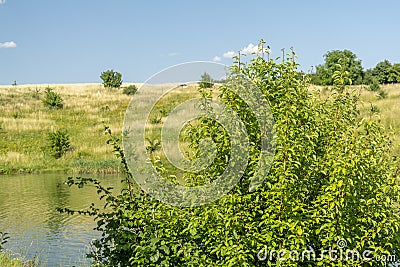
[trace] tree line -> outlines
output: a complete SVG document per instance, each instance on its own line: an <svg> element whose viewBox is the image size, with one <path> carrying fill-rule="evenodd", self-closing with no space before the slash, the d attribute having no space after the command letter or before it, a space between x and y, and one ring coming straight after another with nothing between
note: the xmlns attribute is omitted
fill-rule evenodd
<svg viewBox="0 0 400 267"><path fill-rule="evenodd" d="M334 73L342 68L348 72L350 80L346 82L349 84L359 85L362 84L369 85L373 88L380 84L400 83L400 63L392 63L385 59L377 64L374 68L364 70L361 64L361 60L352 52L348 50L333 50L327 52L324 56L324 64L318 65L315 70L311 75L311 80L313 84L327 86L333 85L334 82L332 77Z"/></svg>

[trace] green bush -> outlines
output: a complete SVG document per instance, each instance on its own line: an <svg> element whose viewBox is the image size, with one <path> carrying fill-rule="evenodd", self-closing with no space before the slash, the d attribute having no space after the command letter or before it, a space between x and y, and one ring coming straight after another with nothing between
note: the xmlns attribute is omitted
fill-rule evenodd
<svg viewBox="0 0 400 267"><path fill-rule="evenodd" d="M376 92L381 90L380 86L375 80L373 83L368 86L370 87L368 87L370 91Z"/></svg>
<svg viewBox="0 0 400 267"><path fill-rule="evenodd" d="M62 157L65 153L71 149L70 139L69 135L67 131L63 129L61 129L48 133L48 145L47 149L53 157L57 158L57 159Z"/></svg>
<svg viewBox="0 0 400 267"><path fill-rule="evenodd" d="M394 254L398 257L400 219L398 169L391 153L391 144L382 125L372 119L363 120L359 117L358 96L346 87L348 79L346 69L340 67L332 74L333 88L328 98L313 95L309 90L308 79L298 79L297 66L291 55L282 62L256 57L247 64L242 62L231 67L232 77L219 90L222 101L237 113L245 125L250 141L248 164L239 183L228 194L208 205L182 208L161 203L134 186L123 152L119 146L120 140L112 135L108 141L125 167L127 187L117 195L112 194L111 189L103 187L98 181L88 178L69 178L68 184L81 187L88 183L94 183L101 197L106 199L110 210L100 211L93 206L81 214L91 214L97 221L97 230L102 231L102 237L93 242L93 249L89 255L96 263L111 266L366 266L385 266L386 262L331 260L320 251L332 250L337 251L341 248L338 241L344 241L346 249L362 252L368 250L373 257ZM255 177L261 156L260 140L263 129L259 127L257 117L246 103L231 90L235 81L244 76L253 81L262 92L274 115L276 135L274 161L269 172L264 174L265 182L251 194L249 186ZM200 140L211 137L216 143L217 155L213 164L199 173L186 173L184 177L188 185L208 184L223 171L230 156L229 135L225 134L220 125L212 120L205 118L200 120L187 135L195 153ZM295 261L287 259L289 253L281 260L275 256L271 261L263 261L258 258L260 251L296 250L300 252L311 248L317 253L318 261ZM166 171L158 161L156 168L161 174ZM63 208L63 212L74 212Z"/></svg>
<svg viewBox="0 0 400 267"><path fill-rule="evenodd" d="M385 91L380 89L378 92L378 99L383 99L387 98L388 95L387 94Z"/></svg>
<svg viewBox="0 0 400 267"><path fill-rule="evenodd" d="M129 95L133 95L137 92L138 88L134 85L129 85L128 87L124 87L123 90L123 94Z"/></svg>
<svg viewBox="0 0 400 267"><path fill-rule="evenodd" d="M213 80L209 74L205 72L202 76L201 74L201 81L199 83L199 87L204 89L209 88L210 88L214 85Z"/></svg>
<svg viewBox="0 0 400 267"><path fill-rule="evenodd" d="M63 105L63 100L60 94L56 93L52 88L47 87L45 90L45 94L43 99L42 100L43 104L47 107L51 109L62 109L64 104Z"/></svg>
<svg viewBox="0 0 400 267"><path fill-rule="evenodd" d="M120 87L122 83L122 74L118 72L112 70L108 70L101 73L100 78L102 79L104 87L111 88L120 88Z"/></svg>

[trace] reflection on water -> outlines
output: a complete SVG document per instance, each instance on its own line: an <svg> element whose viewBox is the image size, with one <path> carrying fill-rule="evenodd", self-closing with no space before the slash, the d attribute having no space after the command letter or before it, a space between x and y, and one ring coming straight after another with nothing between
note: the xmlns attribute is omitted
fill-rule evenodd
<svg viewBox="0 0 400 267"><path fill-rule="evenodd" d="M86 187L79 189L75 187L71 188L64 184L68 174L41 174L39 175L20 175L0 176L0 231L6 232L11 236L4 248L15 253L21 253L31 258L37 257L48 266L76 266L89 265L89 260L85 259L85 255L88 251L88 245L91 240L99 235L94 229L95 225L92 218L76 214L72 215L61 214L55 210L59 207L67 207L73 209L85 209L93 202L99 206L103 205L97 198L96 190L92 187ZM119 187L121 178L114 176L96 177L108 186Z"/></svg>

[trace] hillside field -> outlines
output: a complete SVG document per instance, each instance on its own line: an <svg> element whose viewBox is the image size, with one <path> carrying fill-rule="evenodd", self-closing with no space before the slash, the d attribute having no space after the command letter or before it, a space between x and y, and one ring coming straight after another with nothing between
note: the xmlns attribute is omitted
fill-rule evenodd
<svg viewBox="0 0 400 267"><path fill-rule="evenodd" d="M99 84L58 84L56 85L34 85L0 86L0 173L15 173L53 171L63 171L77 173L114 173L119 172L119 163L113 154L111 147L106 144L107 138L104 134L104 125L108 125L115 134L121 136L124 116L127 107L132 97L123 94L121 89L105 89ZM392 134L395 146L395 153L400 155L400 84L382 86L388 97L384 99L378 99L377 94L359 86L352 88L361 92L361 101L360 106L361 116L370 116L371 107L378 112L373 115L381 119L388 130L388 134ZM48 133L57 129L66 129L70 135L72 149L59 159L54 158L46 152L46 146ZM62 96L64 103L64 109L48 109L41 101L46 87L51 87ZM196 91L194 85L179 89L183 99L190 98ZM327 88L319 87L313 87L319 92L323 95ZM171 86L160 86L160 90L167 89Z"/></svg>

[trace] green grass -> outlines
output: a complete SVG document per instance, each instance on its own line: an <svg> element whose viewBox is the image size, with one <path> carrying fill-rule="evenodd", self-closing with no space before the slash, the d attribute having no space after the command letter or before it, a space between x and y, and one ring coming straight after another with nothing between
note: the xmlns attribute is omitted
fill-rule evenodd
<svg viewBox="0 0 400 267"><path fill-rule="evenodd" d="M20 259L16 258L11 258L11 256L4 252L0 252L0 267L30 267L37 266L33 263L31 264Z"/></svg>
<svg viewBox="0 0 400 267"><path fill-rule="evenodd" d="M122 89L116 90L105 89L99 84L70 84L68 85L49 85L64 98L64 108L59 110L51 110L45 107L41 100L47 85L0 86L0 173L17 173L61 170L70 172L87 173L118 173L121 167L113 154L111 147L106 144L107 139L103 131L103 124L109 125L114 134L122 136L122 129L125 112L132 97L122 93ZM400 154L400 84L380 86L389 96L385 99L379 100L376 92L367 91L366 87L354 86L353 88L360 91L362 102L360 106L362 116L374 116L381 120L387 128L391 128L396 153ZM153 140L160 139L160 135L162 124L170 111L178 104L192 97L195 91L194 85L187 88L180 88L167 95L156 105L147 130L148 137ZM47 136L49 132L61 128L67 129L71 139L72 149L59 159L53 158L45 149ZM165 85L151 88L155 90L165 90L172 87ZM371 107L379 113L370 114ZM314 88L324 91L323 86ZM138 108L147 103L139 103ZM100 89L102 94L97 94Z"/></svg>

